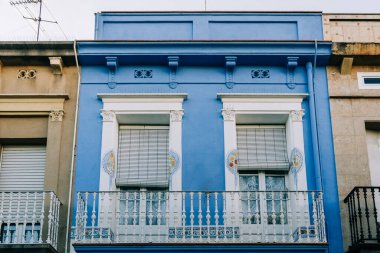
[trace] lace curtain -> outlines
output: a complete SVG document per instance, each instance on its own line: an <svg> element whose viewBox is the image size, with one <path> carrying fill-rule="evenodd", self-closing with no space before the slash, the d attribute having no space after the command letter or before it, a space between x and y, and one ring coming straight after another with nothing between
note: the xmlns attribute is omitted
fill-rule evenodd
<svg viewBox="0 0 380 253"><path fill-rule="evenodd" d="M239 181L241 193L241 201L243 213L243 224L261 224L260 218L263 211L261 209L266 207L267 218L268 224L287 224L287 193L278 191L285 191L285 176L265 176L265 188L260 187L258 175L241 175ZM265 191L265 204L260 197L260 190Z"/></svg>

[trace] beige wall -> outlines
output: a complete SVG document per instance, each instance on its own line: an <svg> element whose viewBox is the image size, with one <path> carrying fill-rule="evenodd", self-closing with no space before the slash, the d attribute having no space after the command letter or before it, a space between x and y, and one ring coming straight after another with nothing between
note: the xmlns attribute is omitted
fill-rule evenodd
<svg viewBox="0 0 380 253"><path fill-rule="evenodd" d="M327 68L334 143L341 213L344 244L346 251L350 243L350 233L348 219L348 212L343 200L352 189L356 186L371 186L371 180L367 144L367 140L365 124L366 121L376 121L380 122L380 89L376 90L367 90L359 89L357 77L357 72L380 72L380 67L375 66L359 66L358 63L365 65L371 59L371 64L374 65L374 59L376 52L371 49L376 49L375 42L380 43L380 15L332 14L323 14L324 36L325 40L331 40L334 42L342 42L343 44L333 44L333 54L331 62L335 65ZM353 59L353 63L348 61L342 67L339 65L345 56L347 60ZM346 45L351 49L347 51ZM341 74L345 72L349 74Z"/></svg>
<svg viewBox="0 0 380 253"><path fill-rule="evenodd" d="M353 66L352 70L350 75L340 75L340 66L329 66L327 69L328 74L331 112L332 118L334 143L339 192L344 243L346 250L350 243L350 235L347 210L343 200L352 189L356 186L370 186L371 182L368 155L367 147L365 121L376 121L380 122L380 99L373 96L380 96L380 90L359 90L357 76L357 72L367 72L380 71L380 67L368 66ZM367 97L372 95L372 99Z"/></svg>
<svg viewBox="0 0 380 253"><path fill-rule="evenodd" d="M331 40L335 42L380 42L380 15L356 15L352 14L340 15L332 15L328 14L323 17L324 25L324 35L326 40Z"/></svg>
<svg viewBox="0 0 380 253"><path fill-rule="evenodd" d="M66 100L59 98L63 103L64 116L62 121L55 121L49 118L49 111L43 111L46 109L36 112L8 112L0 111L0 138L47 138L47 156L45 176L45 190L51 190L55 192L62 203L60 211L60 230L58 242L59 252L64 252L65 246L66 227L68 202L69 198L70 175L72 151L72 146L74 130L75 107L77 92L77 83L78 81L77 70L76 66L64 67L61 75L54 75L50 66L5 66L0 67L0 95L4 97L7 94L24 94L23 99L27 100L29 95L36 94L42 95L57 94L67 94L70 98ZM17 79L19 69L32 69L37 70L37 75L35 79ZM38 99L43 104L46 99L42 97ZM53 111L57 104L51 105ZM38 116L31 117L32 114L38 114ZM10 99L18 100L17 96ZM45 105L40 108L50 107Z"/></svg>

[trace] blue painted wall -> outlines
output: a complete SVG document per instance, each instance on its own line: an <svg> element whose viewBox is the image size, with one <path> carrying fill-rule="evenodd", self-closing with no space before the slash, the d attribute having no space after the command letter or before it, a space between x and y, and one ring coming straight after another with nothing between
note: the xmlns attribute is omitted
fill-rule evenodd
<svg viewBox="0 0 380 253"><path fill-rule="evenodd" d="M323 39L323 33L320 13L214 13L188 13L184 12L180 13L113 13L107 12L97 14L96 18L95 39L120 40L126 39L131 40L306 40Z"/></svg>
<svg viewBox="0 0 380 253"><path fill-rule="evenodd" d="M222 104L217 98L216 93L308 93L305 63L313 61L317 51L316 88L315 87L319 140L322 176L322 184L325 195L325 204L329 246L330 252L342 252L342 244L335 168L325 65L331 52L330 43L320 42L317 50L313 42L238 42L226 42L214 44L207 42L134 42L130 41L118 42L92 41L94 42L78 42L79 58L82 68L82 74L79 110L75 191L96 191L99 187L99 179L102 121L100 114L102 103L97 97L97 93L188 93L189 97L183 104L185 113L182 132L183 190L224 190L225 179ZM321 13L283 14L255 13L182 13L181 15L173 13L101 13L96 15L96 39L103 40L265 40L323 40ZM308 188L315 191L317 184L314 167L310 112L306 99L302 105L305 111L304 122L305 155L306 159ZM237 66L234 72L235 87L228 89L225 84L224 56L238 56ZM290 90L286 84L286 60L288 56L299 56L299 65L295 72L296 88ZM178 87L174 89L169 88L169 69L166 64L168 55L180 56L180 63L177 74ZM120 64L115 77L117 85L115 89L108 88L108 69L106 65L105 56L117 56ZM270 71L270 79L253 79L250 72L254 69L266 69ZM137 69L153 69L153 77L148 79L136 79L133 72Z"/></svg>

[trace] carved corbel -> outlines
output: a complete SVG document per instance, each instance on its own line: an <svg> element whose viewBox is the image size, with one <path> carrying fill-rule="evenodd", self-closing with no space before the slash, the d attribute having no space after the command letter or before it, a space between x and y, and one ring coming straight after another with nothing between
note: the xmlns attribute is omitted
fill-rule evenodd
<svg viewBox="0 0 380 253"><path fill-rule="evenodd" d="M103 122L113 122L115 118L115 113L113 111L107 110L101 110L101 115L103 119Z"/></svg>
<svg viewBox="0 0 380 253"><path fill-rule="evenodd" d="M290 116L292 120L292 121L297 122L302 122L302 121L304 114L304 110L295 110L290 112Z"/></svg>
<svg viewBox="0 0 380 253"><path fill-rule="evenodd" d="M350 75L351 73L353 62L354 58L352 57L344 57L342 60L340 67L340 71L341 75Z"/></svg>
<svg viewBox="0 0 380 253"><path fill-rule="evenodd" d="M50 65L53 71L53 74L56 75L62 75L63 63L63 62L61 57L49 57Z"/></svg>
<svg viewBox="0 0 380 253"><path fill-rule="evenodd" d="M226 76L226 85L229 89L233 88L234 84L233 76L234 70L236 66L237 57L233 56L226 56L225 58Z"/></svg>
<svg viewBox="0 0 380 253"><path fill-rule="evenodd" d="M224 121L235 121L235 113L236 115L234 108L228 107L223 109L222 110L222 114Z"/></svg>
<svg viewBox="0 0 380 253"><path fill-rule="evenodd" d="M176 76L179 63L179 57L177 56L169 56L168 59L168 65L170 70L169 85L170 88L175 89L178 85L178 83L176 79Z"/></svg>
<svg viewBox="0 0 380 253"><path fill-rule="evenodd" d="M288 88L293 89L296 87L295 79L295 75L294 74L295 70L298 65L298 61L299 57L288 57L287 60L287 84Z"/></svg>
<svg viewBox="0 0 380 253"><path fill-rule="evenodd" d="M170 111L170 121L173 122L181 122L184 114L183 110L173 110L175 111Z"/></svg>
<svg viewBox="0 0 380 253"><path fill-rule="evenodd" d="M116 82L115 78L116 72L118 65L118 58L116 57L105 57L106 59L106 63L109 70L108 85L110 89L114 89L116 86Z"/></svg>
<svg viewBox="0 0 380 253"><path fill-rule="evenodd" d="M51 121L56 122L61 122L63 120L64 112L63 110L54 110L50 112L49 116Z"/></svg>

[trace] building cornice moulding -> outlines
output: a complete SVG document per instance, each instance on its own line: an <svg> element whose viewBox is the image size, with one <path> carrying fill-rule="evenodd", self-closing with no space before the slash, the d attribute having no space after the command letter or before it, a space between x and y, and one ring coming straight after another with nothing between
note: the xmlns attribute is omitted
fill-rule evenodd
<svg viewBox="0 0 380 253"><path fill-rule="evenodd" d="M70 97L66 94L0 94L0 115L48 115L54 111L64 111L64 102Z"/></svg>
<svg viewBox="0 0 380 253"><path fill-rule="evenodd" d="M4 94L0 94L0 99L61 99L68 100L69 98L69 94L65 93L59 94L51 94L33 93L23 93L25 94L17 93L10 93L6 94L2 93Z"/></svg>
<svg viewBox="0 0 380 253"><path fill-rule="evenodd" d="M82 65L104 65L104 57L118 57L120 65L129 65L138 64L142 65L151 63L153 57L158 65L167 65L167 57L172 56L177 56L181 58L181 66L189 65L199 62L204 63L204 58L201 56L207 56L207 60L214 65L225 64L225 57L232 55L238 57L239 64L244 65L260 64L269 59L277 65L286 65L287 57L299 57L299 66L303 65L309 61L313 61L316 53L318 54L317 64L321 66L326 65L331 54L331 42L325 41L319 41L316 46L315 41L92 41L90 42L79 42L78 46L79 54L79 59Z"/></svg>
<svg viewBox="0 0 380 253"><path fill-rule="evenodd" d="M309 96L309 94L305 93L217 93L217 98L221 100L230 99L303 99Z"/></svg>
<svg viewBox="0 0 380 253"><path fill-rule="evenodd" d="M185 93L98 93L97 96L104 101L106 99L145 99L143 98L154 99L156 98L161 99L179 99L186 100L189 94Z"/></svg>

